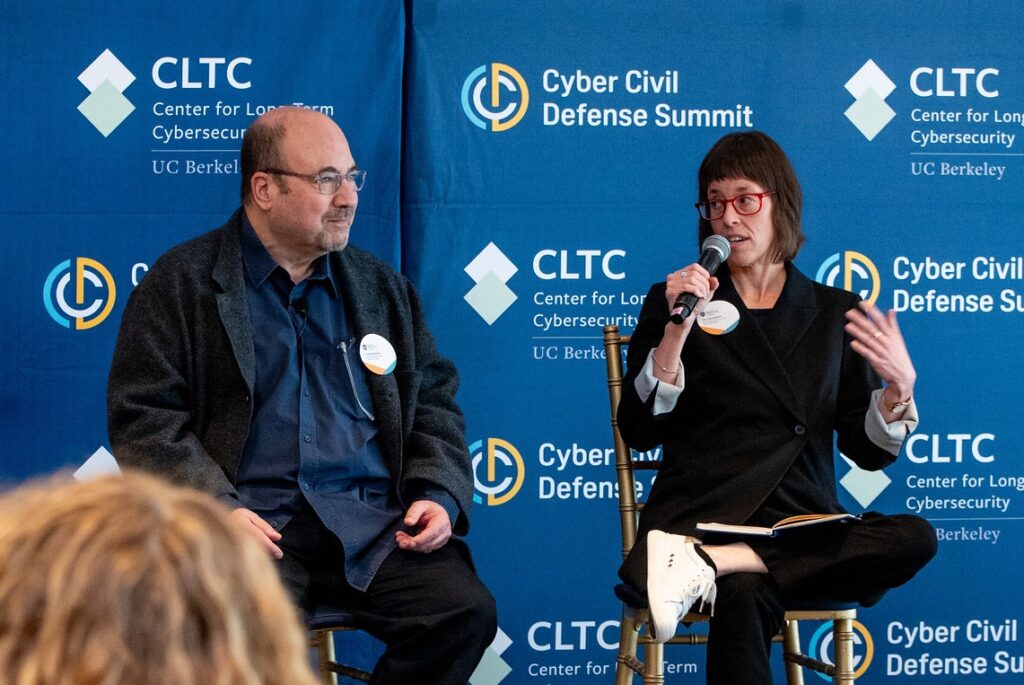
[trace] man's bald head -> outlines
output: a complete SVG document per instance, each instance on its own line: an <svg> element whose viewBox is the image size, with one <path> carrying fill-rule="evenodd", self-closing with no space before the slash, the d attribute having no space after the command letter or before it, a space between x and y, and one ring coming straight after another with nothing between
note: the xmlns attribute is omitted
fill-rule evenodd
<svg viewBox="0 0 1024 685"><path fill-rule="evenodd" d="M251 180L254 173L269 168L278 168L284 166L282 144L290 124L300 124L309 123L337 125L324 114L300 107L278 107L262 115L252 122L244 135L241 151L241 201L244 206L251 200L252 191Z"/></svg>

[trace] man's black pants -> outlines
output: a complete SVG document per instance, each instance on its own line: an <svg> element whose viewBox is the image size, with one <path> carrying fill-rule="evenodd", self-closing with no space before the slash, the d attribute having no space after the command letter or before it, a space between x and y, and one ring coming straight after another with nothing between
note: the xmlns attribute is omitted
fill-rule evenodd
<svg viewBox="0 0 1024 685"><path fill-rule="evenodd" d="M344 547L307 504L281 531L282 539L277 543L285 555L278 563L282 581L304 613L324 602L351 611L359 626L388 645L372 674L372 685L465 685L497 630L495 601L474 571L467 547L461 540L451 539L444 547L427 554L396 549L386 558L365 593L354 589L344 580Z"/></svg>

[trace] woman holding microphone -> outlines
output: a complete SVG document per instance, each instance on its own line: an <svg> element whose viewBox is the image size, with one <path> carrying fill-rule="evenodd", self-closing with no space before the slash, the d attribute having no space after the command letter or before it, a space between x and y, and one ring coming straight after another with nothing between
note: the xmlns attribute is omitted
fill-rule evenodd
<svg viewBox="0 0 1024 685"><path fill-rule="evenodd" d="M661 643L673 636L679 619L690 609L710 611L707 683L735 685L770 683L769 652L772 637L781 629L786 601L792 597L854 601L868 607L915 575L936 553L936 535L930 524L919 516L864 513L856 520L797 528L772 537L702 534L698 522L767 526L792 515L844 513L835 486L833 437L841 452L863 469L876 470L892 464L919 418L913 396L916 373L893 311L886 314L851 293L810 281L791 263L802 244L800 185L786 155L775 141L758 131L725 135L707 154L698 172L699 243L713 235L728 242L727 259L713 276L700 262L678 269L650 289L632 338L617 421L627 445L641 451L663 444L664 463L641 515L637 543L619 571L624 581L649 596L652 634ZM695 303L679 324L669 318L678 300L688 294Z"/></svg>

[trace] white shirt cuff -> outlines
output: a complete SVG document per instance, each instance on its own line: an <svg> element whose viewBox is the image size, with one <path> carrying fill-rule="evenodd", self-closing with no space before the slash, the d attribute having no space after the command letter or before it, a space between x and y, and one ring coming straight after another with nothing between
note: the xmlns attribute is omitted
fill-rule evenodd
<svg viewBox="0 0 1024 685"><path fill-rule="evenodd" d="M634 386L642 402L646 403L651 395L655 392L655 399L652 412L655 416L671 412L675 407L679 396L685 387L685 375L681 362L675 380L675 384L661 381L654 376L653 358L654 350L652 348L641 371L635 379Z"/></svg>
<svg viewBox="0 0 1024 685"><path fill-rule="evenodd" d="M911 398L910 403L899 419L891 423L886 423L879 407L880 396L884 389L876 389L872 394L868 409L865 416L865 431L871 442L893 455L898 455L906 437L916 429L919 419L915 401Z"/></svg>

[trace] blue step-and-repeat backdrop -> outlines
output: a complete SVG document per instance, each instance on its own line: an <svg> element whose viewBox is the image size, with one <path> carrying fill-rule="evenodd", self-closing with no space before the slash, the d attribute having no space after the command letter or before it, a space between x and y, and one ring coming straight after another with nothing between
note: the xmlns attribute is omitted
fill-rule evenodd
<svg viewBox="0 0 1024 685"><path fill-rule="evenodd" d="M106 375L124 301L154 260L170 246L222 223L237 205L239 135L254 117L272 107L294 103L327 112L346 130L358 163L369 171L352 239L400 267L420 288L438 344L459 366L478 489L470 539L479 570L498 600L500 633L472 685L611 683L620 609L611 592L619 559L618 519L600 327L611 322L630 331L649 285L696 257L696 168L710 144L728 132L758 128L775 137L789 154L804 187L806 245L795 262L806 274L896 309L919 371L917 397L923 420L896 465L882 473L864 473L836 455L842 502L850 509L923 514L940 532L939 556L916 580L860 614L856 635L859 683L1024 683L1023 602L1018 570L1024 562L1024 434L1018 397L1024 369L1019 350L1024 314L1024 42L1024 9L1012 2L706 3L523 0L517 3L375 0L322 3L208 3L185 0L176 4L4 3L0 129L8 146L0 210L7 257L0 278L8 313L0 343L1 480L6 484L80 464L108 449L104 409ZM703 649L667 649L668 683L703 683ZM832 636L809 627L804 647L827 654Z"/></svg>

